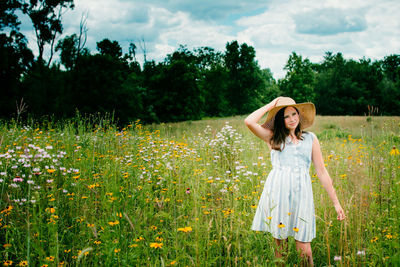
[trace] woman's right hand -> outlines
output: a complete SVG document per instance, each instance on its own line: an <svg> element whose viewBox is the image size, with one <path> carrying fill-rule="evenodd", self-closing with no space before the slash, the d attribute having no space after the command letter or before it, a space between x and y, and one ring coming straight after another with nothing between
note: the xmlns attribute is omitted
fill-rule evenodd
<svg viewBox="0 0 400 267"><path fill-rule="evenodd" d="M267 112L274 108L276 106L278 101L280 101L278 100L284 97L279 96L281 97L278 97L274 99L268 104L266 105L267 109Z"/></svg>
<svg viewBox="0 0 400 267"><path fill-rule="evenodd" d="M280 96L276 98L271 101L270 104L273 106L271 107L275 107L279 99L284 98Z"/></svg>

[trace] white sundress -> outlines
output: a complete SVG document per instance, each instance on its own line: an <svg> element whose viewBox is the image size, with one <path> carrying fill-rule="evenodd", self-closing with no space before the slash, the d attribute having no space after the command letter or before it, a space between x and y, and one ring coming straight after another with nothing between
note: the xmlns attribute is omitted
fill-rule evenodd
<svg viewBox="0 0 400 267"><path fill-rule="evenodd" d="M252 223L251 230L258 231L266 231L271 233L274 238L279 239L285 239L289 236L293 236L295 240L303 242L311 242L316 234L315 215L311 179L309 173L312 151L312 145L315 135L309 131L302 134L303 140L299 140L297 144L292 143L290 137L286 137L285 148L281 151L271 150L271 155L272 169L265 182L264 188L259 200L258 206Z"/></svg>

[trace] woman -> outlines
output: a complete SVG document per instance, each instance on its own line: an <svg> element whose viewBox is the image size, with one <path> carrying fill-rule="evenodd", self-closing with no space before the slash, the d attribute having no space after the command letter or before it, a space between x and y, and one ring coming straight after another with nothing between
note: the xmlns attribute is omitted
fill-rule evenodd
<svg viewBox="0 0 400 267"><path fill-rule="evenodd" d="M315 236L315 219L311 180L309 173L311 161L313 162L317 175L332 201L337 213L337 220L345 220L345 215L334 190L331 179L325 167L318 139L313 133L302 130L312 125L315 117L315 106L311 103L296 104L294 100L288 97L278 97L268 104L250 114L245 120L246 126L258 137L265 141L271 150L272 169L267 178L253 221L251 229L257 231L269 231L275 239L278 248L275 252L275 256L280 258L288 236L293 236L296 242L296 248L311 267L313 263L312 252L310 243ZM263 126L257 123L267 111L267 118Z"/></svg>

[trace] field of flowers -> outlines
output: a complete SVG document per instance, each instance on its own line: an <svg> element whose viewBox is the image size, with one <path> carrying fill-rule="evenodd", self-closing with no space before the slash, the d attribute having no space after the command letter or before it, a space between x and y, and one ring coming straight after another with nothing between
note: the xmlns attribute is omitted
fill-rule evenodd
<svg viewBox="0 0 400 267"><path fill-rule="evenodd" d="M251 231L250 227L265 180L271 168L268 147L246 130L242 117L144 126L137 121L120 130L107 119L94 121L76 119L61 123L32 123L0 122L0 263L5 266L267 266L275 264L273 239L267 233ZM327 168L333 180L340 201L347 214L345 222L337 222L335 212L312 167L310 171L312 179L316 212L317 236L312 243L315 266L377 266L400 266L400 205L399 200L400 176L400 117L318 117L315 125L311 129L319 138ZM290 266L298 262L294 240L289 238L289 252L285 260Z"/></svg>

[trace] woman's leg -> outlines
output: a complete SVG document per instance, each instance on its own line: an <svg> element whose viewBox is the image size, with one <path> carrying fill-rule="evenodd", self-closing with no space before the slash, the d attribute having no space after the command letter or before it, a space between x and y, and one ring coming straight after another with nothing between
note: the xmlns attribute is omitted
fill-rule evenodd
<svg viewBox="0 0 400 267"><path fill-rule="evenodd" d="M287 254L287 240L275 239L276 246L275 253L275 257L277 258L281 258Z"/></svg>
<svg viewBox="0 0 400 267"><path fill-rule="evenodd" d="M296 239L296 245L297 251L299 251L302 258L302 263L306 263L306 266L313 266L313 260L311 247L311 243L309 242L305 242L297 241Z"/></svg>

